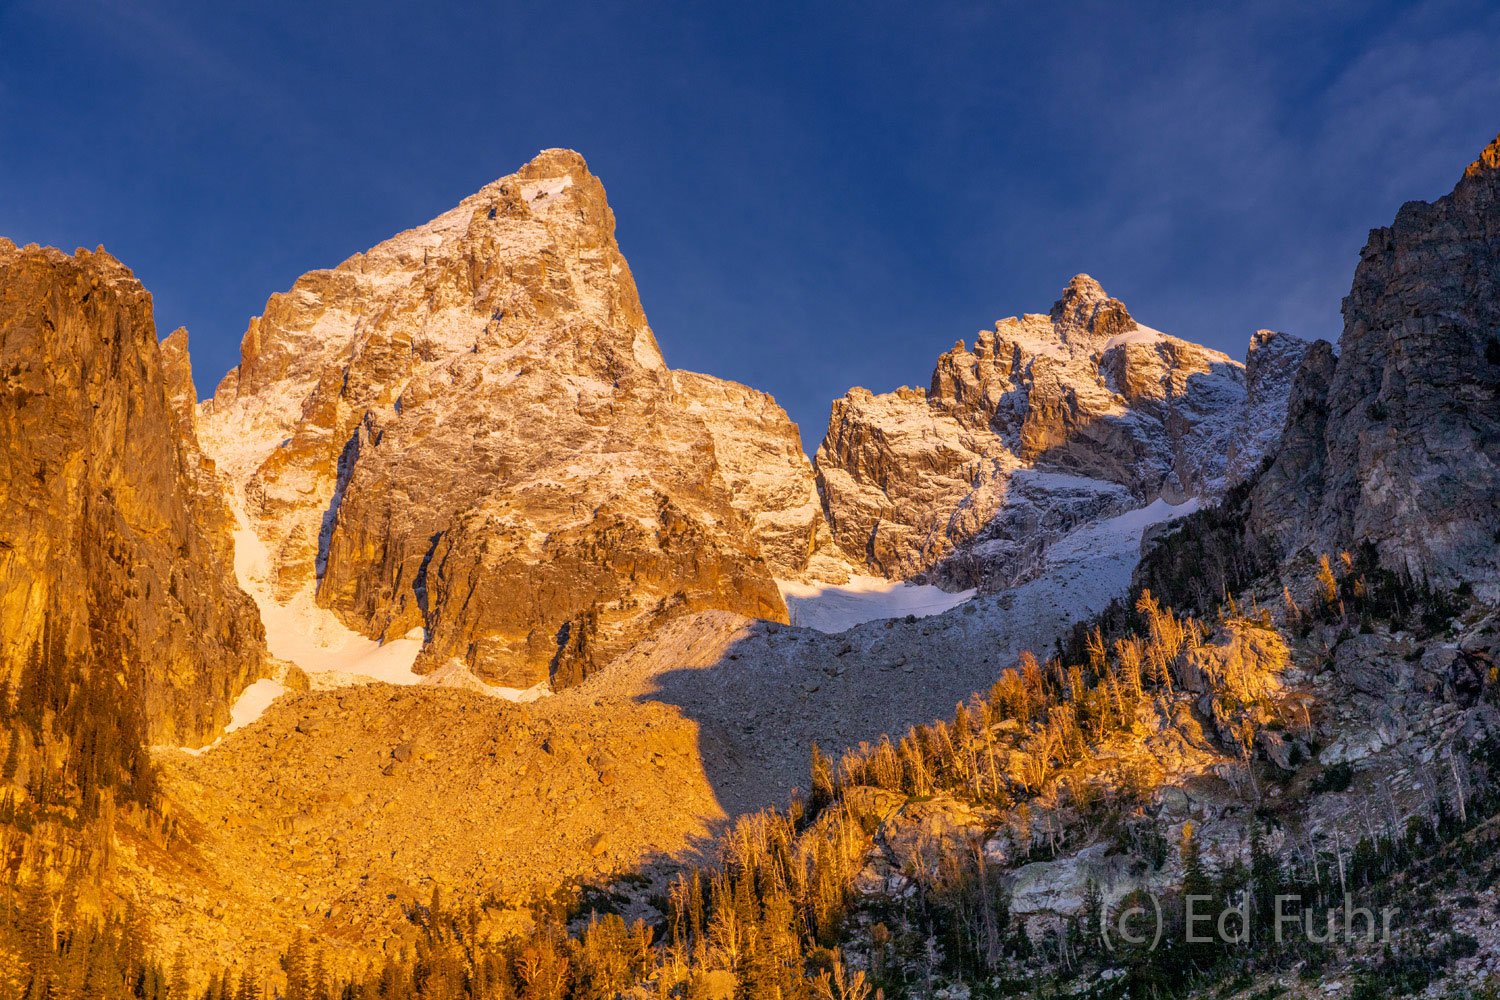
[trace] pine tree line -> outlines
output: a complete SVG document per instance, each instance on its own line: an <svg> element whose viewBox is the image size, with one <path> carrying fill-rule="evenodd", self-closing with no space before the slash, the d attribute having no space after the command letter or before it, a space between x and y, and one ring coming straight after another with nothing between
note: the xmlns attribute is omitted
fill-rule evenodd
<svg viewBox="0 0 1500 1000"><path fill-rule="evenodd" d="M7 783L13 778L21 757L20 738L27 737L41 766L28 769L28 797L37 809L73 802L86 818L98 815L105 792L119 803L132 802L148 809L157 803L157 782L144 741L144 720L134 689L127 676L118 634L107 623L112 620L97 604L90 605L87 642L71 644L58 623L59 616L49 612L20 667L8 666L0 677L0 724L12 731L4 767ZM13 687L9 679L12 675L20 677Z"/></svg>

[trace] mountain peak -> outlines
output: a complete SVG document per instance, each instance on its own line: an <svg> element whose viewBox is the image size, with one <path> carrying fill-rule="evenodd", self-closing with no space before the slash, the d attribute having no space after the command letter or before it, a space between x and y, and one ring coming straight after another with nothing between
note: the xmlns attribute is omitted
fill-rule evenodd
<svg viewBox="0 0 1500 1000"><path fill-rule="evenodd" d="M804 570L822 514L796 431L775 404L705 377L672 379L644 317L601 182L574 151L553 148L424 225L397 235L330 271L313 271L273 298L245 334L241 362L199 414L204 448L222 470L268 556L251 589L271 616L330 611L372 640L424 636L408 663L418 675L444 670L453 660L482 680L520 689L575 683L669 617L706 608L785 620L786 609L763 554L768 549L794 573ZM738 484L776 482L776 495L730 491L726 477ZM717 445L749 434L766 447Z"/></svg>
<svg viewBox="0 0 1500 1000"><path fill-rule="evenodd" d="M1098 281L1087 274L1081 273L1073 277L1061 297L1051 308L1049 316L1055 328L1066 339L1068 334L1085 332L1094 336L1108 338L1134 329L1137 325L1123 304L1106 293Z"/></svg>
<svg viewBox="0 0 1500 1000"><path fill-rule="evenodd" d="M589 173L585 158L575 150L564 148L548 148L541 151L520 169L516 174L527 179L537 177L556 176L560 174L568 174L580 179Z"/></svg>
<svg viewBox="0 0 1500 1000"><path fill-rule="evenodd" d="M1481 152L1478 158L1465 169L1464 178L1470 178L1476 177L1487 171L1500 170L1500 135L1497 135Z"/></svg>
<svg viewBox="0 0 1500 1000"><path fill-rule="evenodd" d="M1099 282L1087 273L1078 273L1070 281L1064 293L1064 297L1073 296L1082 297L1092 301L1103 301L1109 297Z"/></svg>

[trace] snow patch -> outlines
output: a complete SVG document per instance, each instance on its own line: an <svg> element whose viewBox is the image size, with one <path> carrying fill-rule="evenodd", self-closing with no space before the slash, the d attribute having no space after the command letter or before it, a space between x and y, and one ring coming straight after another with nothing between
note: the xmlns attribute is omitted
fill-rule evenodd
<svg viewBox="0 0 1500 1000"><path fill-rule="evenodd" d="M521 689L505 686L490 685L476 676L461 662L451 659L446 664L425 677L422 683L432 686L459 688L517 703L529 703L553 694L549 681L542 681L526 689Z"/></svg>
<svg viewBox="0 0 1500 1000"><path fill-rule="evenodd" d="M231 708L231 722L226 726L225 733L232 732L250 724L258 719L272 703L287 690L283 685L271 679L259 679L244 690Z"/></svg>
<svg viewBox="0 0 1500 1000"><path fill-rule="evenodd" d="M1179 505L1172 505L1160 497L1150 504L1078 529L1061 539L1047 551L1048 564L1063 564L1075 561L1085 552L1117 549L1123 541L1127 547L1138 548L1145 529L1149 526L1183 517L1195 512L1200 508L1200 500L1194 497Z"/></svg>
<svg viewBox="0 0 1500 1000"><path fill-rule="evenodd" d="M1013 591L1024 601L1039 598L1079 620L1093 614L1111 596L1126 592L1139 559L1142 536L1148 527L1187 516L1200 508L1196 498L1175 506L1160 498L1148 505L1078 528L1051 545L1044 554L1046 569L1039 577ZM871 576L852 576L847 584L835 585L782 580L776 581L790 612L790 624L829 633L843 632L866 622L914 615L921 618L945 613L975 596L975 589L950 594L935 586L910 584ZM1040 474L1088 485L1098 487L1095 481L1058 474Z"/></svg>
<svg viewBox="0 0 1500 1000"><path fill-rule="evenodd" d="M546 206L559 197L562 193L573 185L573 179L569 174L559 177L547 178L520 185L522 198L528 205L535 207Z"/></svg>
<svg viewBox="0 0 1500 1000"><path fill-rule="evenodd" d="M273 657L293 663L304 671L315 690L379 682L406 685L460 687L515 702L530 702L553 693L546 681L525 690L487 685L456 660L426 676L418 675L411 669L424 643L425 630L416 627L400 638L382 642L361 635L341 623L328 609L317 606L311 586L300 591L288 602L279 602L272 595L271 561L267 547L245 518L237 496L231 500L237 520L234 563L237 581L256 603L266 635L267 647ZM247 687L234 704L226 734L252 724L287 689L273 680L261 679ZM218 745L218 740L204 748L181 748L195 755Z"/></svg>
<svg viewBox="0 0 1500 1000"><path fill-rule="evenodd" d="M789 610L791 624L830 633L841 632L867 621L912 615L923 617L940 614L975 596L975 590L948 593L935 586L917 585L870 576L851 576L847 584L837 585L780 580L776 581Z"/></svg>
<svg viewBox="0 0 1500 1000"><path fill-rule="evenodd" d="M227 734L250 724L260 718L271 704L287 690L283 685L269 678L263 678L252 683L239 696L231 708L231 721L225 728L224 734L202 747L183 747L177 748L192 756L198 756L219 745Z"/></svg>
<svg viewBox="0 0 1500 1000"><path fill-rule="evenodd" d="M415 629L402 638L382 643L349 629L327 609L317 605L311 587L303 588L289 602L278 602L271 594L271 560L266 546L237 509L238 525L234 532L236 577L241 587L256 601L265 630L268 649L273 656L294 663L309 675L328 673L358 675L395 684L418 684L423 679L410 669L423 644L423 630Z"/></svg>
<svg viewBox="0 0 1500 1000"><path fill-rule="evenodd" d="M1147 527L1187 516L1200 508L1197 497L1175 506L1159 498L1151 504L1077 529L1050 546L1045 553L1046 570L1039 577L1016 589L1016 595L1034 600L1038 597L1061 608L1071 620L1084 620L1102 608L1111 598L1128 592L1133 572L1139 562L1142 538Z"/></svg>
<svg viewBox="0 0 1500 1000"><path fill-rule="evenodd" d="M1108 339L1103 346L1103 351L1107 352L1115 347L1128 344L1138 344L1147 345L1161 342L1167 339L1167 335L1159 331L1145 326L1137 325L1136 329L1119 334Z"/></svg>
<svg viewBox="0 0 1500 1000"><path fill-rule="evenodd" d="M666 367L664 360L649 328L644 328L637 332L632 342L632 353L638 364L649 370L662 369Z"/></svg>
<svg viewBox="0 0 1500 1000"><path fill-rule="evenodd" d="M473 207L469 203L471 199L465 201L421 226L404 231L386 240L367 251L365 257L391 257L410 256L424 250L434 249L448 241L462 236L468 229L473 213Z"/></svg>

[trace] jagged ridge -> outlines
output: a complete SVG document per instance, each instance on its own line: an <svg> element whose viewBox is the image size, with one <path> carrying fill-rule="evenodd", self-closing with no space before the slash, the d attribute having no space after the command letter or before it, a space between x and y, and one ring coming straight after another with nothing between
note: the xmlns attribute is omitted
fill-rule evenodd
<svg viewBox="0 0 1500 1000"><path fill-rule="evenodd" d="M978 336L971 352L962 341L939 358L928 390L905 388L877 396L857 387L834 403L830 425L815 462L833 537L851 557L885 576L931 580L952 588L1012 586L1038 571L1046 544L1077 526L1164 498L1173 503L1218 496L1224 486L1254 468L1281 422L1289 379L1304 346L1298 338L1262 330L1251 339L1248 369L1228 357L1141 325L1091 277L1078 274L1048 314L1004 319Z"/></svg>

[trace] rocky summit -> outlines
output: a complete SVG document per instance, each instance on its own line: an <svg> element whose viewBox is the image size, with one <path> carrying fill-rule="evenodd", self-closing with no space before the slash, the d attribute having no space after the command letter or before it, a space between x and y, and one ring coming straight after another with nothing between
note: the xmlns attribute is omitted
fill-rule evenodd
<svg viewBox="0 0 1500 1000"><path fill-rule="evenodd" d="M1046 545L1080 525L1163 500L1174 505L1213 498L1255 466L1281 426L1290 380L1305 344L1290 335L1261 330L1252 339L1246 363L1141 325L1090 276L1078 274L1048 313L1009 318L978 334L972 352L962 340L938 359L929 387L876 395L856 387L837 402L815 462L828 518L841 549L873 573L907 579L930 579L952 588L1013 586L1039 571Z"/></svg>
<svg viewBox="0 0 1500 1000"><path fill-rule="evenodd" d="M425 638L414 668L423 674L455 662L487 681L518 688L574 683L664 622L686 612L719 608L782 621L787 615L772 574L800 575L827 540L796 429L769 397L710 377L670 371L663 362L620 249L602 186L575 152L551 149L434 220L325 271L310 272L269 303L244 336L240 365L226 376L200 414L204 446L231 478L247 521L269 550L275 601L308 593L358 632L387 641L414 633Z"/></svg>

